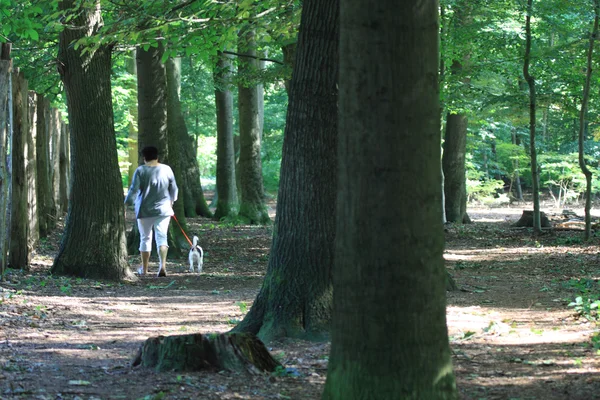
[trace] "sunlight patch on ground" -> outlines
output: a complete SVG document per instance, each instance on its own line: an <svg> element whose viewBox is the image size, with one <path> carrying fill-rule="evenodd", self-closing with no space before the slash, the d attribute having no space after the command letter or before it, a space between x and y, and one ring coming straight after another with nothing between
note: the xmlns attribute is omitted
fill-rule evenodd
<svg viewBox="0 0 600 400"><path fill-rule="evenodd" d="M478 306L460 307L450 305L447 309L447 322L449 335L451 343L465 342L474 343L489 343L493 341L495 346L502 345L511 345L524 346L545 343L552 343L556 344L565 343L570 344L588 342L589 336L596 331L591 324L573 325L573 324L557 326L556 321L564 320L569 317L569 312L564 310L556 311L526 309L490 308Z"/></svg>

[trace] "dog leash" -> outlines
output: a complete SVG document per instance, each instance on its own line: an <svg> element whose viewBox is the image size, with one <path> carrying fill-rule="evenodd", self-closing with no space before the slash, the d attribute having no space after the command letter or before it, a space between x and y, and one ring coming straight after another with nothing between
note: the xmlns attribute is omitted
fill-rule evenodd
<svg viewBox="0 0 600 400"><path fill-rule="evenodd" d="M191 241L181 226L175 215L172 216L172 217L175 221L179 227L181 231L192 248L192 246L193 246Z"/></svg>

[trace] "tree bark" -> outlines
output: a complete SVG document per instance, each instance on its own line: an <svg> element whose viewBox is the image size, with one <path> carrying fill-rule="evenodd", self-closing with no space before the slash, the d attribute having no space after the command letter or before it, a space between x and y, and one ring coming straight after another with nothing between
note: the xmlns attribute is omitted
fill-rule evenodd
<svg viewBox="0 0 600 400"><path fill-rule="evenodd" d="M37 156L36 152L37 140L37 93L30 91L28 94L28 123L29 131L27 137L27 160L26 171L28 196L27 203L28 207L29 241L29 246L33 249L39 240L39 225L37 195Z"/></svg>
<svg viewBox="0 0 600 400"><path fill-rule="evenodd" d="M27 158L27 136L29 132L28 121L28 83L24 78L24 74L16 69L13 73L12 81L13 93L13 137L11 151L12 171L11 226L8 267L29 270L30 256L32 249L29 243L28 204L28 191L26 170Z"/></svg>
<svg viewBox="0 0 600 400"><path fill-rule="evenodd" d="M51 177L51 187L55 212L54 219L63 216L60 201L60 154L61 142L62 133L61 135L62 124L60 112L57 108L50 108L49 121L49 136Z"/></svg>
<svg viewBox="0 0 600 400"><path fill-rule="evenodd" d="M244 334L227 333L223 334L197 334L151 337L142 344L132 364L134 366L140 365L147 368L154 368L157 372L168 371L197 371L209 368L252 374L275 371L280 365L269 353L262 342L252 335Z"/></svg>
<svg viewBox="0 0 600 400"><path fill-rule="evenodd" d="M264 191L262 173L261 148L262 127L259 116L258 85L251 82L238 85L238 107L239 113L240 147L239 167L241 196L239 215L247 220L251 224L269 224L270 220L264 199ZM247 26L240 31L238 43L238 50L241 54L245 54L256 57L255 31L253 27ZM248 77L257 71L258 64L256 58L240 57L238 71L241 76Z"/></svg>
<svg viewBox="0 0 600 400"><path fill-rule="evenodd" d="M341 12L339 100L339 168L336 241L334 276L334 311L331 352L323 399L458 399L447 334L445 293L446 277L443 257L444 239L441 208L440 135L438 65L438 2L342 0ZM398 182L411 182L411 191L407 190Z"/></svg>
<svg viewBox="0 0 600 400"><path fill-rule="evenodd" d="M176 60L169 58L165 65L167 96L166 95L167 116L168 152L170 155L169 160L169 164L173 171L176 181L181 188L178 193L182 194L185 192L182 176L183 153L177 150L181 149L179 141L181 135L178 130L183 129L187 132L181 111L181 107L179 99L179 78L180 64L179 59ZM194 199L186 199L184 194L179 195L173 206L173 208L181 229L172 230L173 237L179 244L180 248L186 247L186 240L184 234L181 230L187 233L188 229L185 212L185 200L192 201Z"/></svg>
<svg viewBox="0 0 600 400"><path fill-rule="evenodd" d="M10 59L11 44L7 43L0 43L0 280L2 280L6 266L9 240L8 228L9 224L8 213L8 207L9 201L8 197L10 182L10 172L8 166L9 154L10 150L9 141L10 136L9 129L10 112L8 107L9 103L9 95L11 91L11 85L10 80L12 63Z"/></svg>
<svg viewBox="0 0 600 400"><path fill-rule="evenodd" d="M225 218L231 218L236 217L239 207L236 182L235 159L235 154L233 134L233 96L231 90L231 80L232 76L231 67L231 57L223 53L219 52L217 62L214 73L216 113L217 121L217 162L216 173L217 205L214 217L218 220Z"/></svg>
<svg viewBox="0 0 600 400"><path fill-rule="evenodd" d="M516 197L518 201L523 201L523 194L521 181L520 177L519 166L519 160L517 157L513 163L514 167L514 181L516 193ZM514 127L511 131L512 141L513 145L519 146L519 141L517 137L516 130Z"/></svg>
<svg viewBox="0 0 600 400"><path fill-rule="evenodd" d="M37 133L36 150L37 161L36 165L37 173L37 197L40 237L46 237L55 228L56 224L55 218L56 214L54 199L52 193L50 161L49 152L50 148L49 143L50 136L49 132L49 121L50 105L49 100L38 94L37 105L37 120L36 129Z"/></svg>
<svg viewBox="0 0 600 400"><path fill-rule="evenodd" d="M69 137L70 130L68 124L61 123L60 138L59 163L59 188L58 192L59 196L59 209L61 214L65 214L68 210L68 204L69 182L70 182L69 175L70 170L69 143L70 142Z"/></svg>
<svg viewBox="0 0 600 400"><path fill-rule="evenodd" d="M335 216L337 169L337 74L339 17L339 1L321 2L304 1L296 64L290 86L290 95L282 155L281 173L274 238L266 277L253 306L236 330L255 333L266 342L283 336L319 339L328 334L331 319L333 250L335 237Z"/></svg>
<svg viewBox="0 0 600 400"><path fill-rule="evenodd" d="M466 177L465 173L466 149L467 125L467 117L463 114L447 114L446 130L442 160L444 179L444 192L446 219L448 222L461 223L465 222L466 210Z"/></svg>
<svg viewBox="0 0 600 400"><path fill-rule="evenodd" d="M59 35L59 68L65 89L72 137L72 184L65 230L59 251L51 271L55 274L114 280L119 280L133 276L127 265L127 255L125 243L125 227L122 184L118 162L111 94L111 47L105 46L83 53L80 47L77 51L72 42L101 29L102 21L99 0L89 7L79 6L75 0L64 0L59 3L60 10L68 10L77 6L76 15Z"/></svg>

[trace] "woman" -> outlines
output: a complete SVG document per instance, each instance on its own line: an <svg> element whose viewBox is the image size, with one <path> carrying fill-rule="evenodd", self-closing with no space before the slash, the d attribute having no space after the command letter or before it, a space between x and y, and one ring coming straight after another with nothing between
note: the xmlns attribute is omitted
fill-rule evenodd
<svg viewBox="0 0 600 400"><path fill-rule="evenodd" d="M142 265L138 270L139 275L148 274L148 266L151 250L153 233L151 229L154 229L159 257L159 268L157 276L166 276L166 261L168 249L167 236L170 219L174 215L173 204L177 199L178 190L172 169L167 165L158 162L158 148L151 146L143 147L142 153L145 163L137 168L133 176L131 186L125 200L125 204L135 203L135 213L140 234L140 244L139 248L141 257Z"/></svg>

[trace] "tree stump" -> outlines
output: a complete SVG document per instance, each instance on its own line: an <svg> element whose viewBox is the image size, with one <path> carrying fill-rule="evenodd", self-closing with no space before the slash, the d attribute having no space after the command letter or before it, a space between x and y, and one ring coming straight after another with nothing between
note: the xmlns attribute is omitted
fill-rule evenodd
<svg viewBox="0 0 600 400"><path fill-rule="evenodd" d="M274 372L280 365L270 354L262 342L255 335L244 333L230 333L218 334L194 334L167 336L160 336L148 338L140 347L136 356L132 363L132 367L141 366L148 368L154 368L157 372L166 371L196 371L209 368L254 374L259 374L263 372Z"/></svg>
<svg viewBox="0 0 600 400"><path fill-rule="evenodd" d="M523 210L521 218L512 226L516 227L533 227L533 210ZM550 221L544 212L540 212L540 220L542 228L547 228L551 227Z"/></svg>

